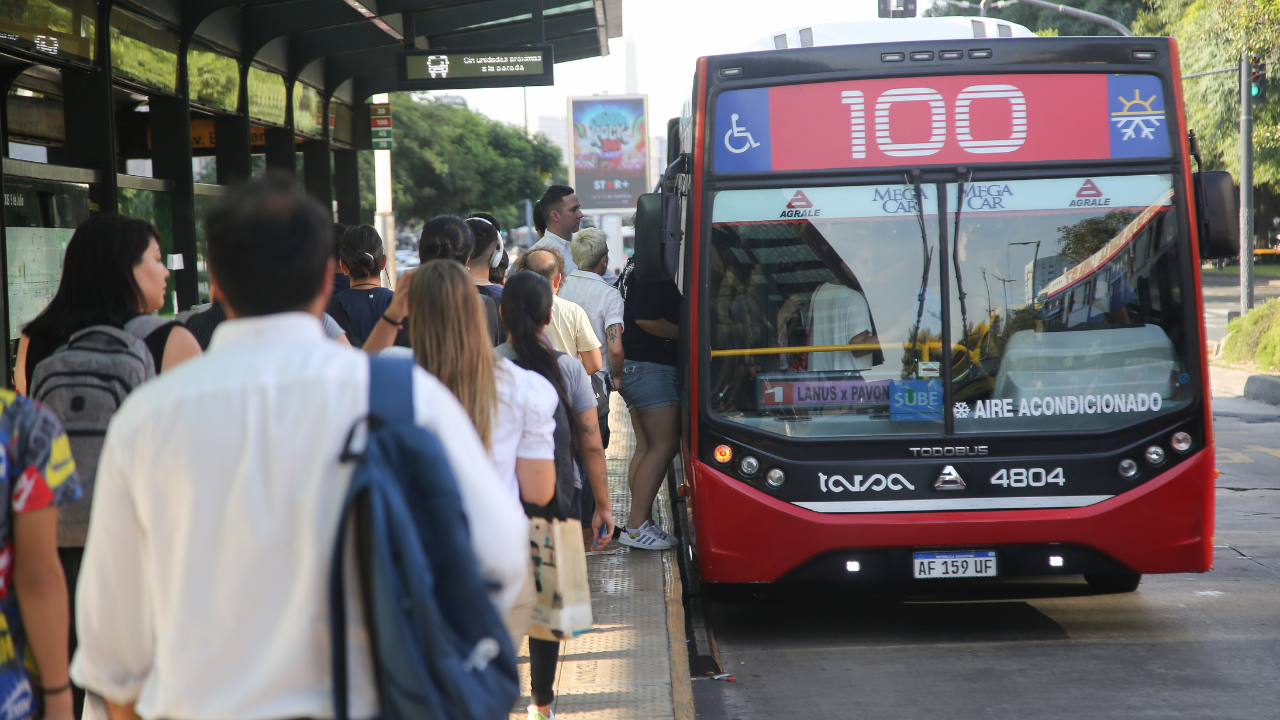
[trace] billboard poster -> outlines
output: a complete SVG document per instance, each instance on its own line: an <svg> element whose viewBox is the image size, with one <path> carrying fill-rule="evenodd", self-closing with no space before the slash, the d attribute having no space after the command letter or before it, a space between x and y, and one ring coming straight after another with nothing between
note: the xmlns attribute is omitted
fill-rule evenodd
<svg viewBox="0 0 1280 720"><path fill-rule="evenodd" d="M648 190L647 96L569 98L570 183L575 189L584 211L634 210L639 196Z"/></svg>

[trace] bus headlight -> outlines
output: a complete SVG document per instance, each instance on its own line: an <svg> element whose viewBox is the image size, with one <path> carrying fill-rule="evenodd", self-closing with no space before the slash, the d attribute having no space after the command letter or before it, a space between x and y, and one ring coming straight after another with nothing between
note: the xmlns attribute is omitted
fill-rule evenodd
<svg viewBox="0 0 1280 720"><path fill-rule="evenodd" d="M714 458L717 463L724 464L728 464L732 459L733 453L731 447L727 445L719 445L714 450Z"/></svg>
<svg viewBox="0 0 1280 720"><path fill-rule="evenodd" d="M1126 478L1134 478L1138 473L1139 469L1138 465L1134 460L1126 458L1120 462L1118 468L1121 475Z"/></svg>
<svg viewBox="0 0 1280 720"><path fill-rule="evenodd" d="M1152 445L1147 448L1144 453L1144 457L1149 464L1153 466L1157 466L1161 465L1165 462L1166 456L1165 451L1159 445Z"/></svg>
<svg viewBox="0 0 1280 720"><path fill-rule="evenodd" d="M1182 453L1188 452L1192 445L1192 438L1187 432L1180 431L1173 434L1171 438L1171 445L1175 451Z"/></svg>
<svg viewBox="0 0 1280 720"><path fill-rule="evenodd" d="M744 477L752 477L759 471L759 460L753 456L748 455L743 457L739 464L739 470Z"/></svg>
<svg viewBox="0 0 1280 720"><path fill-rule="evenodd" d="M780 468L771 468L766 474L766 481L769 486L775 488L781 487L785 482L785 474Z"/></svg>

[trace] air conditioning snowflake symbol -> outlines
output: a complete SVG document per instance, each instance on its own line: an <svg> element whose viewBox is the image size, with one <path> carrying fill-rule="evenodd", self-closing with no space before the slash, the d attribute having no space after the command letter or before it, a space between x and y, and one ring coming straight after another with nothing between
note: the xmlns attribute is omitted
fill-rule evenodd
<svg viewBox="0 0 1280 720"><path fill-rule="evenodd" d="M958 419L963 419L968 417L970 413L970 408L967 402L955 402L953 409L953 416Z"/></svg>

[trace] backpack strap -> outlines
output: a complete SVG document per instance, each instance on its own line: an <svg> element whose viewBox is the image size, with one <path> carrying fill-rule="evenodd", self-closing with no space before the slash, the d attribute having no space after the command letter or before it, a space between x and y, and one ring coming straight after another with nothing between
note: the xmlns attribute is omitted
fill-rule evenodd
<svg viewBox="0 0 1280 720"><path fill-rule="evenodd" d="M145 340L148 335L165 325L175 321L169 318L164 318L148 314L143 314L136 316L125 323L123 327L124 331L141 339Z"/></svg>
<svg viewBox="0 0 1280 720"><path fill-rule="evenodd" d="M402 423L414 423L412 369L415 361L411 358L395 357L370 356L369 413L387 422Z"/></svg>

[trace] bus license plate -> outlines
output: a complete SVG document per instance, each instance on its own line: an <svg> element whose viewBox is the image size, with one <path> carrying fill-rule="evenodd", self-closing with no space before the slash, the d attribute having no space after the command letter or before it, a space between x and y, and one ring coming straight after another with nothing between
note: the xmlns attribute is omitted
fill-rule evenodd
<svg viewBox="0 0 1280 720"><path fill-rule="evenodd" d="M914 577L918 579L937 578L960 578L997 577L996 552L991 550L983 551L954 551L920 552L914 553L913 564Z"/></svg>

